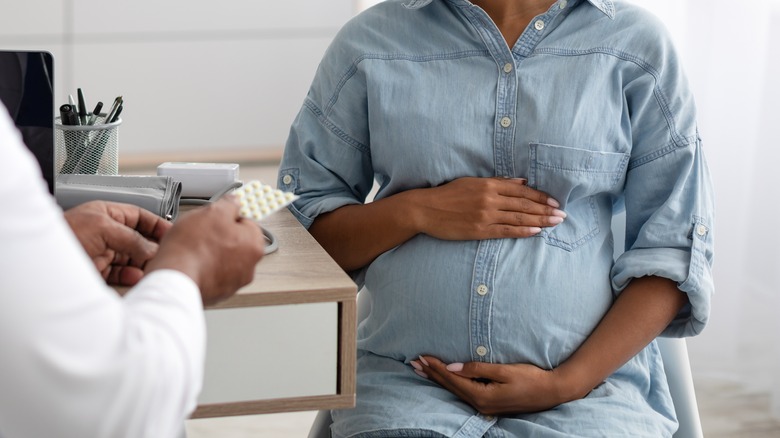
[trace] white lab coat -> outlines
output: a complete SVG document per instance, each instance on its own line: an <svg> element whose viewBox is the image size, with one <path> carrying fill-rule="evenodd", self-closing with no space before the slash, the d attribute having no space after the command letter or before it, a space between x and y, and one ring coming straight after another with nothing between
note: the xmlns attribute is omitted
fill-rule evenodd
<svg viewBox="0 0 780 438"><path fill-rule="evenodd" d="M187 276L176 271L159 271L149 275L122 299L107 286L69 228L53 198L49 195L34 158L24 146L4 107L0 105L0 240L0 434L3 438L26 437L133 437L173 438L181 433L185 419L194 408L202 383L205 349L205 325L200 295L196 284Z"/></svg>

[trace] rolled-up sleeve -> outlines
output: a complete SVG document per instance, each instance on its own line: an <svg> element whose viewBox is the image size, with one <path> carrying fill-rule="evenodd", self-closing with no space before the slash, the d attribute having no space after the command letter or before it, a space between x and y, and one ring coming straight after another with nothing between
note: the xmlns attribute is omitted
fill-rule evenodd
<svg viewBox="0 0 780 438"><path fill-rule="evenodd" d="M304 226L309 227L318 215L332 211L345 205L363 203L373 187L373 174L369 147L365 81L359 68L359 58L350 55L349 38L343 34L350 32L348 26L336 37L324 56L301 110L292 125L281 164L277 184L280 189L296 193L300 198L289 207L291 211Z"/></svg>
<svg viewBox="0 0 780 438"><path fill-rule="evenodd" d="M644 276L659 276L675 281L680 289L688 295L689 305L685 306L662 335L674 337L691 336L701 332L709 317L711 296L714 290L712 275L713 249L713 202L709 174L702 151L700 141L696 142L631 170L626 189L626 251L618 258L612 271L613 288L618 292L622 291L632 279Z"/></svg>
<svg viewBox="0 0 780 438"><path fill-rule="evenodd" d="M649 64L644 66L645 72L625 87L633 135L633 145L624 192L626 211L625 251L616 261L611 274L613 288L618 295L635 278L646 276L659 276L675 281L681 291L687 294L689 301L663 333L664 336L679 337L696 335L702 331L709 318L711 298L714 291L712 274L714 223L714 204L711 180L695 120L696 113L691 94L674 52L668 48L659 52L654 67Z"/></svg>

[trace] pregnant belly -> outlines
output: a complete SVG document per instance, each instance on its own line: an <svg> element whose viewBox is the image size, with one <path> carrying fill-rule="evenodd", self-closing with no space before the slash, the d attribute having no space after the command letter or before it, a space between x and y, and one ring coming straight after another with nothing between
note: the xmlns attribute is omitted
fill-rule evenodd
<svg viewBox="0 0 780 438"><path fill-rule="evenodd" d="M380 355L406 361L414 359L421 354L430 354L449 362L479 360L501 363L531 362L541 366L556 365L567 357L587 336L609 306L611 299L608 277L608 267L596 269L591 266L585 274L577 256L559 262L555 253L539 239L522 241L508 240L494 247L495 257L486 259L478 241L452 242L420 236L382 255L371 265L366 274L366 295L360 298L370 300L370 312L360 325L358 332L358 347ZM493 266L482 266L491 261Z"/></svg>

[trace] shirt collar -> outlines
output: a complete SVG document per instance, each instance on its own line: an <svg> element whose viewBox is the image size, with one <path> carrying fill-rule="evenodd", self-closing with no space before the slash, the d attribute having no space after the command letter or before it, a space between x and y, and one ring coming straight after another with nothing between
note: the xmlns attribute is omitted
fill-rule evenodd
<svg viewBox="0 0 780 438"><path fill-rule="evenodd" d="M610 18L614 18L615 13L615 9L614 4L612 0L586 0L594 6L605 14ZM419 9L429 4L434 0L409 0L403 5L410 9Z"/></svg>

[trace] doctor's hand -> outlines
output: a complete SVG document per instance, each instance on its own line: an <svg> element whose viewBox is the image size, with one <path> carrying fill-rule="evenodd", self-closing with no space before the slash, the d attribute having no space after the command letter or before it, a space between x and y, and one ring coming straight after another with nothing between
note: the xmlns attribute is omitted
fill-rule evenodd
<svg viewBox="0 0 780 438"><path fill-rule="evenodd" d="M204 305L210 305L227 298L234 294L238 289L252 281L256 265L264 255L265 242L261 228L255 223L239 216L239 208L233 197L229 195L216 202L183 214L161 241L157 255L147 263L145 271L149 272L160 269L175 269L191 277L199 287Z"/></svg>
<svg viewBox="0 0 780 438"><path fill-rule="evenodd" d="M65 211L64 216L79 241L103 277L110 284L131 286L137 283L143 276L143 269L147 261L157 254L158 242L172 225L153 213L133 205L101 201L92 201L77 206Z"/></svg>
<svg viewBox="0 0 780 438"><path fill-rule="evenodd" d="M576 399L574 385L568 385L565 377L555 370L545 370L530 364L495 364L480 362L458 363L446 364L431 356L421 356L419 361L412 361L413 366L418 374L436 382L469 404L483 415L503 415L536 412L550 409L562 403Z"/></svg>
<svg viewBox="0 0 780 438"><path fill-rule="evenodd" d="M416 195L419 227L426 234L444 240L478 240L496 238L520 238L532 236L541 232L543 227L551 227L563 222L566 216L564 212L558 209L559 203L545 193L528 187L523 179L464 177L434 188L418 189Z"/></svg>

